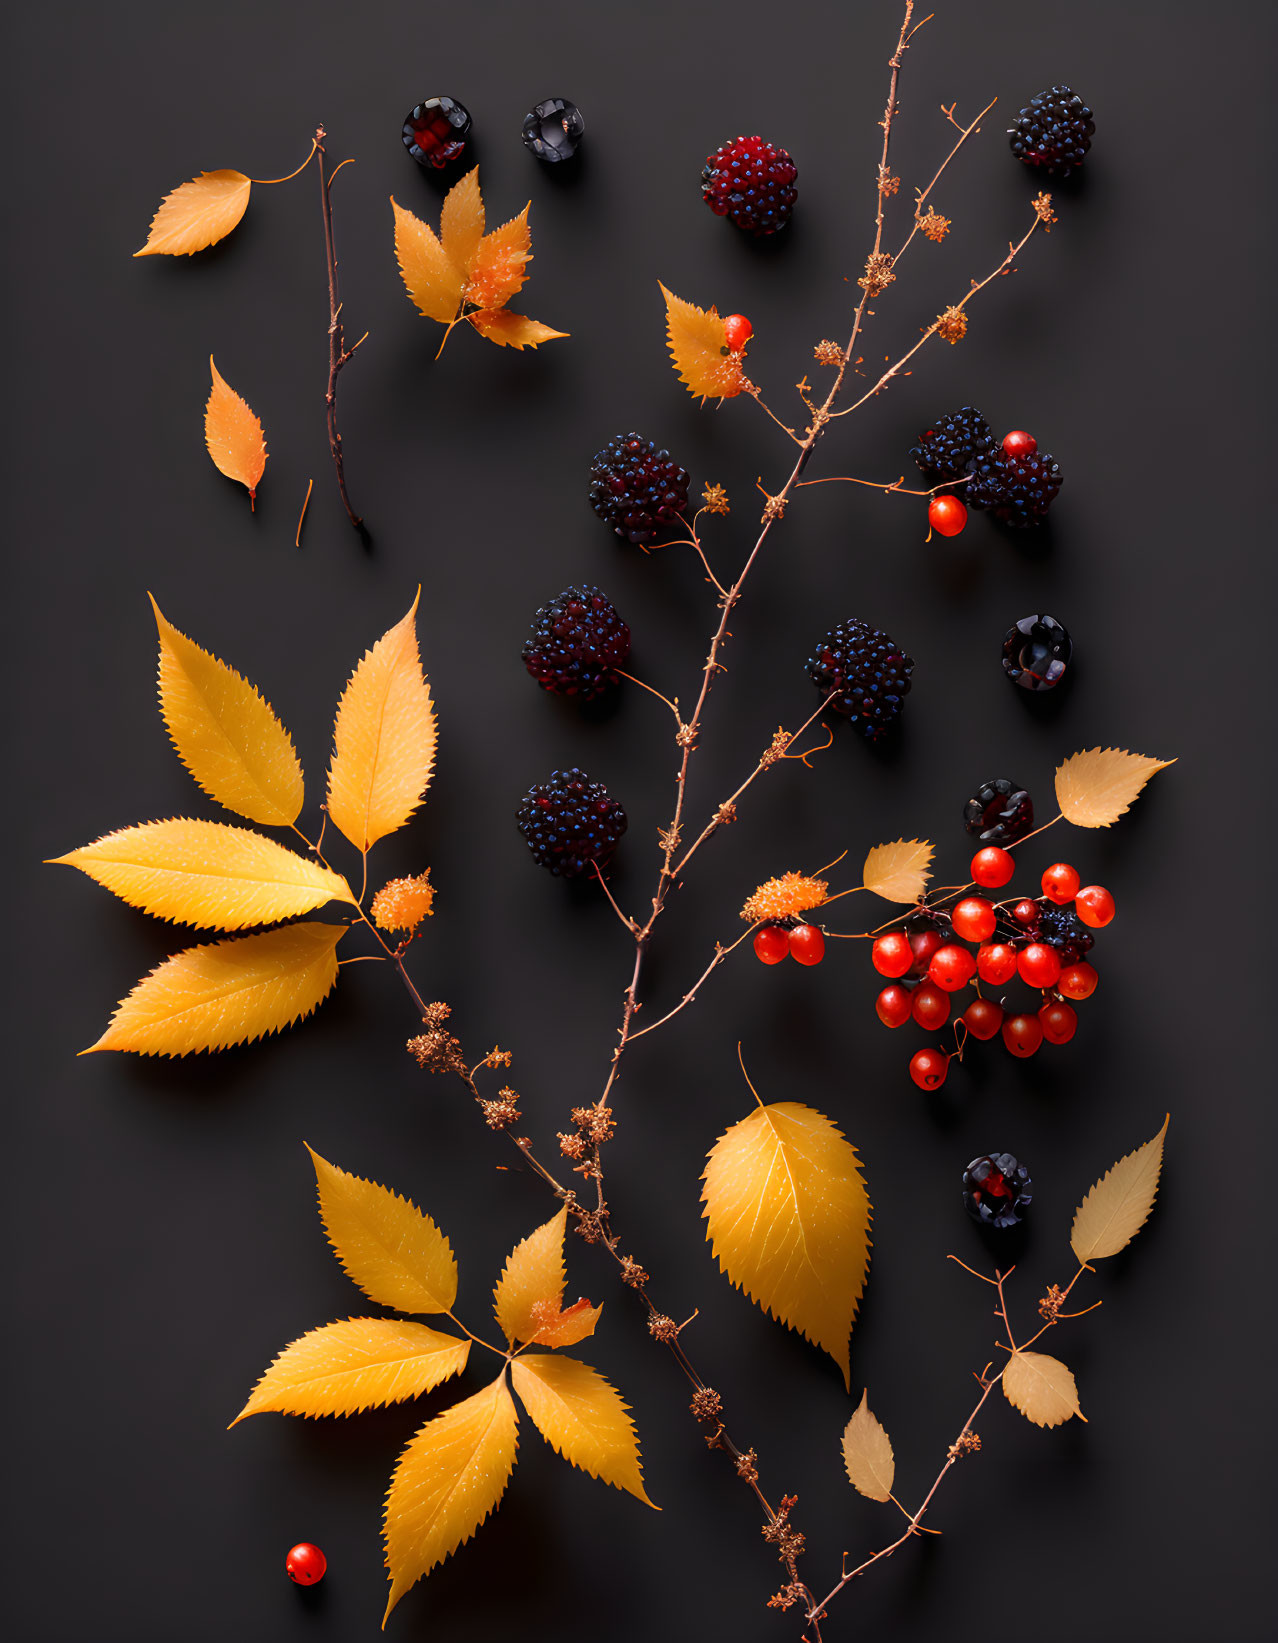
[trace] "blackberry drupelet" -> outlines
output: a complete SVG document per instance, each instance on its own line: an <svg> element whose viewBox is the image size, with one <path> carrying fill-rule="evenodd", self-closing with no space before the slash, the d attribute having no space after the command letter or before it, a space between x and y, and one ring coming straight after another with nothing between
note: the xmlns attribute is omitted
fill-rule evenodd
<svg viewBox="0 0 1278 1643"><path fill-rule="evenodd" d="M1087 955L1094 945L1094 935L1079 920L1072 909L1041 898L1038 903L1040 911L1037 924L1032 930L1024 932L1025 942L1037 942L1053 948L1059 955L1063 966L1074 964Z"/></svg>
<svg viewBox="0 0 1278 1643"><path fill-rule="evenodd" d="M966 801L964 809L964 823L967 831L978 838L982 846L1004 846L1023 837L1033 830L1034 820L1033 804L1029 794L1010 779L998 778L983 784L973 796Z"/></svg>
<svg viewBox="0 0 1278 1643"><path fill-rule="evenodd" d="M1032 1182L1027 1168L1009 1153L995 1153L974 1158L964 1171L962 1181L962 1200L967 1213L980 1224L1002 1229L1018 1225L1032 1200Z"/></svg>
<svg viewBox="0 0 1278 1643"><path fill-rule="evenodd" d="M921 471L935 482L956 481L967 475L978 460L986 457L997 448L991 427L976 408L969 405L941 419L918 435L918 441L909 453ZM955 493L962 497L966 492Z"/></svg>
<svg viewBox="0 0 1278 1643"><path fill-rule="evenodd" d="M1092 111L1067 85L1057 85L1033 98L1018 114L1008 132L1011 151L1024 164L1042 170L1047 177L1065 178L1081 166L1090 146L1095 127Z"/></svg>
<svg viewBox="0 0 1278 1643"><path fill-rule="evenodd" d="M876 741L898 716L910 687L914 662L888 634L856 619L846 620L826 635L806 664L809 676L824 696L835 693L829 707L847 717L869 741Z"/></svg>
<svg viewBox="0 0 1278 1643"><path fill-rule="evenodd" d="M970 507L991 512L999 520L1013 527L1020 527L1041 523L1063 482L1060 466L1050 454L1037 450L1025 454L1011 455L999 450L975 460L972 478L962 494Z"/></svg>
<svg viewBox="0 0 1278 1643"><path fill-rule="evenodd" d="M688 501L689 473L675 462L668 453L633 432L617 436L595 456L591 470L590 504L597 515L619 535L637 546L652 542L658 534L678 526Z"/></svg>
<svg viewBox="0 0 1278 1643"><path fill-rule="evenodd" d="M570 878L590 873L594 862L603 868L627 828L627 816L621 805L609 796L603 783L593 782L580 768L553 772L546 782L530 787L516 814L517 825L536 861L555 875Z"/></svg>
<svg viewBox="0 0 1278 1643"><path fill-rule="evenodd" d="M596 698L618 682L617 669L627 660L630 650L630 630L608 598L596 587L569 587L535 613L530 636L523 646L522 658L530 675L548 691L586 701Z"/></svg>
<svg viewBox="0 0 1278 1643"><path fill-rule="evenodd" d="M797 195L797 168L788 152L756 135L726 143L708 157L702 173L702 198L717 215L725 216L737 227L758 236L770 235L783 228L790 218Z"/></svg>

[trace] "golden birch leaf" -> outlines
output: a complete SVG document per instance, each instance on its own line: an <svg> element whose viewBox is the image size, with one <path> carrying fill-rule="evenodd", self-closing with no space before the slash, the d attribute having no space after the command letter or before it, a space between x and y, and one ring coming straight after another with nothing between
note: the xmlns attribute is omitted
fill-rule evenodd
<svg viewBox="0 0 1278 1643"><path fill-rule="evenodd" d="M612 1385L590 1365L569 1356L524 1353L511 1361L514 1389L541 1435L571 1464L657 1508L645 1493L638 1440L627 1406Z"/></svg>
<svg viewBox="0 0 1278 1643"><path fill-rule="evenodd" d="M158 683L161 711L178 756L204 792L225 807L259 824L290 826L300 814L304 798L303 774L289 735L259 692L236 671L192 642L169 623L151 597L160 640Z"/></svg>
<svg viewBox="0 0 1278 1643"><path fill-rule="evenodd" d="M467 276L484 234L485 212L478 176L478 168L474 167L461 178L446 194L441 211L440 240L445 253L463 279Z"/></svg>
<svg viewBox="0 0 1278 1643"><path fill-rule="evenodd" d="M480 335L502 346L510 346L520 350L526 347L536 347L548 341L566 337L570 334L554 330L540 322L505 309L492 309L467 315L469 322Z"/></svg>
<svg viewBox="0 0 1278 1643"><path fill-rule="evenodd" d="M1003 1371L1002 1384L1006 1399L1032 1423L1044 1427L1054 1427L1075 1416L1086 1421L1079 1406L1076 1385L1071 1371L1059 1360L1038 1352L1018 1351L1011 1355Z"/></svg>
<svg viewBox="0 0 1278 1643"><path fill-rule="evenodd" d="M850 1390L849 1334L867 1275L871 1208L855 1150L829 1118L801 1103L785 1102L762 1106L729 1129L712 1147L703 1179L707 1236L723 1273L773 1317L795 1329L835 1358Z"/></svg>
<svg viewBox="0 0 1278 1643"><path fill-rule="evenodd" d="M448 256L433 230L413 214L399 207L392 197L395 226L395 251L402 278L411 301L423 315L445 324L451 323L458 315L462 300L463 275Z"/></svg>
<svg viewBox="0 0 1278 1643"><path fill-rule="evenodd" d="M471 1342L408 1320L355 1317L317 1328L285 1347L263 1374L232 1426L254 1414L274 1412L310 1417L351 1414L420 1396L465 1369Z"/></svg>
<svg viewBox="0 0 1278 1643"><path fill-rule="evenodd" d="M403 1450L390 1483L385 1510L384 1532L391 1589L383 1624L406 1591L469 1539L500 1503L516 1460L518 1416L503 1371L495 1382L426 1423Z"/></svg>
<svg viewBox="0 0 1278 1643"><path fill-rule="evenodd" d="M533 1340L537 1335L540 1319L534 1316L535 1308L549 1306L558 1311L565 1286L564 1239L567 1221L566 1205L554 1217L516 1245L507 1260L494 1290L494 1307L497 1321L509 1342Z"/></svg>
<svg viewBox="0 0 1278 1643"><path fill-rule="evenodd" d="M1087 1193L1074 1216L1070 1245L1080 1262L1087 1263L1114 1255L1129 1244L1151 1214L1159 1184L1165 1135L1169 1124L1169 1114L1159 1132L1152 1139L1117 1162Z"/></svg>
<svg viewBox="0 0 1278 1643"><path fill-rule="evenodd" d="M457 1294L457 1263L448 1241L435 1222L412 1203L382 1185L346 1173L307 1146L316 1172L320 1211L326 1233L343 1269L371 1300L406 1313L450 1312Z"/></svg>
<svg viewBox="0 0 1278 1643"><path fill-rule="evenodd" d="M160 918L201 927L235 930L290 919L336 899L353 904L357 901L343 876L249 829L201 820L171 819L118 830L53 861L77 867L130 904Z"/></svg>
<svg viewBox="0 0 1278 1643"><path fill-rule="evenodd" d="M153 218L146 244L132 255L138 257L158 254L191 255L216 243L230 233L242 218L249 202L251 180L236 170L209 171L179 186L163 199Z"/></svg>
<svg viewBox="0 0 1278 1643"><path fill-rule="evenodd" d="M1152 776L1176 761L1164 761L1114 748L1097 748L1071 755L1057 770L1055 778L1056 798L1065 819L1077 826L1093 828L1110 826L1129 809Z"/></svg>
<svg viewBox="0 0 1278 1643"><path fill-rule="evenodd" d="M894 1455L888 1435L881 1424L868 1408L868 1389L844 1430L842 1444L845 1465L852 1485L863 1496L882 1502L891 1500L894 1481Z"/></svg>
<svg viewBox="0 0 1278 1643"><path fill-rule="evenodd" d="M246 402L224 381L210 355L212 385L205 413L205 439L210 456L216 466L225 476L242 484L248 489L251 505L255 503L256 488L264 473L267 452L261 423Z"/></svg>
<svg viewBox="0 0 1278 1643"><path fill-rule="evenodd" d="M465 291L466 300L482 310L502 309L527 280L527 264L532 255L527 206L521 214L483 237L470 263Z"/></svg>
<svg viewBox="0 0 1278 1643"><path fill-rule="evenodd" d="M176 1057L196 1052L219 1050L275 1033L313 1012L332 990L337 978L336 946L349 926L306 922L262 933L194 947L172 956L139 982L118 1007L104 1035L81 1054L112 1050Z"/></svg>
<svg viewBox="0 0 1278 1643"><path fill-rule="evenodd" d="M436 726L429 686L422 672L415 625L420 589L408 613L365 654L347 683L337 710L334 734L335 751L329 773L328 810L332 821L361 852L403 825L422 801L431 776L436 742Z"/></svg>
<svg viewBox="0 0 1278 1643"><path fill-rule="evenodd" d="M930 865L934 848L929 841L900 840L874 846L867 855L862 876L864 888L889 901L899 903L915 903L921 899L931 874Z"/></svg>
<svg viewBox="0 0 1278 1643"><path fill-rule="evenodd" d="M680 379L694 396L722 398L734 397L742 391L743 375L740 355L728 352L724 322L714 307L704 310L678 297L661 284L660 288L666 301L668 346Z"/></svg>

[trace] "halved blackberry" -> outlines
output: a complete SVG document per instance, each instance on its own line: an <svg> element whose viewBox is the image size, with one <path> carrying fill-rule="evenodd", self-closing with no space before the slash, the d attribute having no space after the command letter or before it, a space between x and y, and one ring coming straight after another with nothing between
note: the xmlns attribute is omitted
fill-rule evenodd
<svg viewBox="0 0 1278 1643"><path fill-rule="evenodd" d="M772 235L788 223L797 195L795 184L798 169L787 150L756 136L741 136L725 144L708 157L702 173L702 198L718 216L726 216L734 225L757 236Z"/></svg>
<svg viewBox="0 0 1278 1643"><path fill-rule="evenodd" d="M1073 656L1073 642L1068 630L1051 615L1035 613L1019 620L1006 632L1002 646L1002 666L1007 677L1020 687L1036 692L1052 689L1064 678Z"/></svg>
<svg viewBox="0 0 1278 1643"><path fill-rule="evenodd" d="M1002 1229L1018 1225L1032 1201L1032 1182L1028 1169L1008 1152L978 1156L967 1165L962 1178L962 1200L967 1213L980 1224Z"/></svg>
<svg viewBox="0 0 1278 1643"><path fill-rule="evenodd" d="M970 508L991 511L998 520L1016 528L1040 523L1064 482L1060 466L1050 454L1037 450L1028 454L1008 455L1001 449L979 458L974 463L971 479L962 492Z"/></svg>
<svg viewBox="0 0 1278 1643"><path fill-rule="evenodd" d="M936 482L957 481L967 475L978 460L987 456L995 449L996 443L991 427L975 407L968 405L942 418L919 434L917 443L909 452L921 472Z"/></svg>
<svg viewBox="0 0 1278 1643"><path fill-rule="evenodd" d="M982 846L1005 846L1025 836L1033 830L1034 820L1033 802L1028 792L1009 779L999 778L983 784L964 805L964 823L967 831L978 838Z"/></svg>
<svg viewBox="0 0 1278 1643"><path fill-rule="evenodd" d="M829 707L848 718L870 742L877 740L901 712L905 695L909 693L914 662L887 633L857 619L848 619L827 634L806 664L809 676L823 695L835 693Z"/></svg>
<svg viewBox="0 0 1278 1643"><path fill-rule="evenodd" d="M633 431L616 437L593 458L589 499L593 510L616 534L639 546L653 541L657 535L681 525L680 516L687 506L690 475L670 455Z"/></svg>
<svg viewBox="0 0 1278 1643"><path fill-rule="evenodd" d="M1037 942L1051 947L1057 951L1064 966L1076 963L1090 952L1094 944L1094 935L1077 917L1072 909L1041 898L1038 903L1040 911L1037 926L1024 932L1025 942Z"/></svg>
<svg viewBox="0 0 1278 1643"><path fill-rule="evenodd" d="M532 631L522 650L522 658L529 674L551 693L593 700L619 681L616 670L627 660L630 650L630 631L610 601L597 587L569 587L537 611L532 624Z"/></svg>
<svg viewBox="0 0 1278 1643"><path fill-rule="evenodd" d="M463 104L450 97L433 97L415 106L405 119L402 132L404 144L410 156L423 166L440 169L463 153L472 122L470 114Z"/></svg>
<svg viewBox="0 0 1278 1643"><path fill-rule="evenodd" d="M1057 85L1033 98L1018 114L1008 132L1011 152L1025 164L1041 170L1045 176L1066 178L1081 165L1090 147L1095 128L1092 111L1068 85Z"/></svg>
<svg viewBox="0 0 1278 1643"><path fill-rule="evenodd" d="M517 810L516 822L535 860L555 875L570 878L591 872L593 863L603 868L628 826L624 808L609 796L604 784L592 781L580 768L553 772L546 782L531 787Z"/></svg>

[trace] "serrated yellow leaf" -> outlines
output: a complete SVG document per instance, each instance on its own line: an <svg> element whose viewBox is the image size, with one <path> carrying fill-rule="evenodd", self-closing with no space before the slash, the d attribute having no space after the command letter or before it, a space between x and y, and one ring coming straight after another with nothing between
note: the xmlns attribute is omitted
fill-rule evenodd
<svg viewBox="0 0 1278 1643"><path fill-rule="evenodd" d="M314 1011L332 989L337 978L336 946L349 927L306 921L267 932L194 947L167 959L139 983L118 1007L104 1035L83 1054L111 1050L170 1056L222 1049L275 1033Z"/></svg>
<svg viewBox="0 0 1278 1643"><path fill-rule="evenodd" d="M461 308L463 276L448 256L433 230L413 214L400 207L392 197L395 226L395 251L401 274L410 299L423 315L446 324L454 320Z"/></svg>
<svg viewBox="0 0 1278 1643"><path fill-rule="evenodd" d="M934 848L929 841L898 840L874 846L869 852L864 865L862 879L864 888L889 901L899 903L914 903L922 899L930 874L930 865Z"/></svg>
<svg viewBox="0 0 1278 1643"><path fill-rule="evenodd" d="M304 801L303 774L289 735L259 692L240 674L190 640L166 620L152 596L160 643L158 680L161 711L178 756L205 793L225 807L259 824L288 826L295 822Z"/></svg>
<svg viewBox="0 0 1278 1643"><path fill-rule="evenodd" d="M553 1448L575 1466L656 1508L645 1492L637 1435L626 1404L609 1382L592 1367L572 1357L525 1353L511 1361L513 1385L530 1418Z"/></svg>
<svg viewBox="0 0 1278 1643"><path fill-rule="evenodd" d="M191 255L218 242L235 228L243 216L249 201L251 180L235 169L207 172L179 186L164 198L154 216L146 243L133 256L138 257L157 254Z"/></svg>
<svg viewBox="0 0 1278 1643"><path fill-rule="evenodd" d="M206 446L215 465L225 476L242 484L248 489L251 505L255 500L256 488L263 475L267 456L266 446L261 423L244 399L225 382L210 355L212 385L205 412L205 432Z"/></svg>
<svg viewBox="0 0 1278 1643"><path fill-rule="evenodd" d="M494 1290L494 1310L499 1325L510 1342L533 1340L537 1336L539 1320L533 1316L537 1306L558 1308L565 1288L564 1239L568 1213L565 1206L554 1217L516 1245L507 1260Z"/></svg>
<svg viewBox="0 0 1278 1643"><path fill-rule="evenodd" d="M1003 1371L1002 1384L1006 1399L1031 1422L1042 1427L1054 1427L1075 1416L1086 1421L1079 1406L1076 1385L1071 1371L1057 1359L1041 1353L1018 1351L1011 1355Z"/></svg>
<svg viewBox="0 0 1278 1643"><path fill-rule="evenodd" d="M864 1390L861 1402L847 1424L842 1439L843 1456L850 1481L857 1491L868 1498L883 1502L891 1500L894 1481L894 1454L886 1431L868 1407L868 1390Z"/></svg>
<svg viewBox="0 0 1278 1643"><path fill-rule="evenodd" d="M830 1119L802 1103L786 1102L762 1106L729 1129L712 1147L703 1179L707 1237L724 1273L772 1316L801 1333L836 1359L850 1388L849 1335L868 1270L871 1209L855 1150Z"/></svg>
<svg viewBox="0 0 1278 1643"><path fill-rule="evenodd" d="M485 211L476 167L464 175L448 192L443 203L441 213L440 240L446 255L463 279L467 276L484 234Z"/></svg>
<svg viewBox="0 0 1278 1643"><path fill-rule="evenodd" d="M436 728L430 690L421 668L415 624L420 589L408 613L367 652L348 681L337 709L334 734L335 749L329 775L328 809L331 819L356 848L363 851L404 824L421 803L431 777L436 741Z"/></svg>
<svg viewBox="0 0 1278 1643"><path fill-rule="evenodd" d="M567 337L569 333L554 330L540 322L505 309L491 309L467 315L468 320L480 335L502 346L510 346L520 350L526 347L536 347L548 341Z"/></svg>
<svg viewBox="0 0 1278 1643"><path fill-rule="evenodd" d="M527 264L532 256L527 204L521 214L484 236L470 262L465 289L466 299L482 310L502 309L527 280Z"/></svg>
<svg viewBox="0 0 1278 1643"><path fill-rule="evenodd" d="M668 346L680 379L695 396L722 398L734 397L742 391L743 374L740 354L728 352L724 322L714 307L704 310L678 297L661 284L660 288L666 301Z"/></svg>
<svg viewBox="0 0 1278 1643"><path fill-rule="evenodd" d="M320 1212L328 1238L344 1270L369 1298L385 1306L412 1313L450 1312L457 1293L457 1264L448 1240L435 1223L412 1203L382 1185L348 1174L308 1147L316 1171Z"/></svg>
<svg viewBox="0 0 1278 1643"><path fill-rule="evenodd" d="M157 917L194 926L235 930L296 917L332 900L357 901L344 877L249 829L201 820L175 819L147 823L114 832L53 861L77 867L127 902Z"/></svg>
<svg viewBox="0 0 1278 1643"><path fill-rule="evenodd" d="M1080 1262L1087 1263L1114 1255L1129 1244L1151 1214L1159 1184L1165 1135L1169 1124L1169 1114L1159 1132L1152 1139L1118 1161L1087 1193L1074 1216L1070 1245Z"/></svg>
<svg viewBox="0 0 1278 1643"><path fill-rule="evenodd" d="M390 1483L385 1511L384 1532L391 1589L383 1624L406 1591L469 1539L499 1504L516 1461L518 1416L503 1370L498 1379L484 1390L460 1402L425 1424L403 1450Z"/></svg>
<svg viewBox="0 0 1278 1643"><path fill-rule="evenodd" d="M265 1371L232 1426L256 1413L273 1412L305 1416L346 1415L420 1396L465 1369L470 1342L411 1321L396 1319L354 1318L316 1328L286 1347Z"/></svg>
<svg viewBox="0 0 1278 1643"><path fill-rule="evenodd" d="M1118 749L1097 747L1071 756L1056 770L1055 785L1057 802L1065 819L1078 826L1093 828L1110 826L1129 809L1152 776L1176 761L1163 761Z"/></svg>

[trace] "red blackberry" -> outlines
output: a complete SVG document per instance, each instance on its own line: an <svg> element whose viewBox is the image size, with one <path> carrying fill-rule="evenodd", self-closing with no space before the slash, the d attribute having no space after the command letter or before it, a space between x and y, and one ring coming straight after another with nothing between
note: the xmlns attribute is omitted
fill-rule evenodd
<svg viewBox="0 0 1278 1643"><path fill-rule="evenodd" d="M992 430L977 408L969 405L941 419L920 434L916 444L909 453L923 473L935 482L962 480L979 459L986 457L997 447Z"/></svg>
<svg viewBox="0 0 1278 1643"><path fill-rule="evenodd" d="M538 610L521 656L530 675L551 693L591 700L618 682L617 669L627 660L630 650L630 630L606 596L595 587L569 587Z"/></svg>
<svg viewBox="0 0 1278 1643"><path fill-rule="evenodd" d="M639 546L653 541L659 533L676 527L688 503L689 473L672 460L669 453L633 432L618 436L596 454L591 467L590 503L596 514L620 536Z"/></svg>
<svg viewBox="0 0 1278 1643"><path fill-rule="evenodd" d="M1009 779L999 778L983 784L964 806L964 821L966 830L979 838L982 845L1004 846L1023 837L1033 830L1034 820L1033 804L1029 794Z"/></svg>
<svg viewBox="0 0 1278 1643"><path fill-rule="evenodd" d="M1064 178L1081 165L1090 147L1095 128L1092 112L1068 85L1057 85L1033 98L1018 114L1008 132L1011 152L1025 164L1042 170L1046 176Z"/></svg>
<svg viewBox="0 0 1278 1643"><path fill-rule="evenodd" d="M410 156L423 166L440 169L463 153L471 128L471 117L464 105L450 97L433 97L414 107L404 121L402 134L404 144Z"/></svg>
<svg viewBox="0 0 1278 1643"><path fill-rule="evenodd" d="M969 1215L981 1224L1002 1229L1018 1225L1032 1200L1032 1182L1027 1168L1009 1153L998 1153L974 1158L962 1174L962 1201Z"/></svg>
<svg viewBox="0 0 1278 1643"><path fill-rule="evenodd" d="M758 236L772 235L788 223L797 195L797 168L788 152L756 135L726 143L708 157L702 173L702 198L717 215L728 217L738 228Z"/></svg>
<svg viewBox="0 0 1278 1643"><path fill-rule="evenodd" d="M591 872L592 862L604 867L627 828L627 816L621 805L609 796L603 784L593 781L580 769L553 772L545 783L532 786L522 801L516 815L517 825L536 861L557 876L572 878Z"/></svg>
<svg viewBox="0 0 1278 1643"><path fill-rule="evenodd" d="M971 508L991 511L996 518L1014 528L1040 523L1064 482L1060 466L1050 454L1037 450L1012 456L1001 450L979 458L974 463L971 479L964 490L964 497Z"/></svg>
<svg viewBox="0 0 1278 1643"><path fill-rule="evenodd" d="M914 662L886 633L856 619L849 619L827 633L806 665L809 676L824 696L836 692L829 707L847 717L869 741L876 741L899 714L910 687Z"/></svg>

